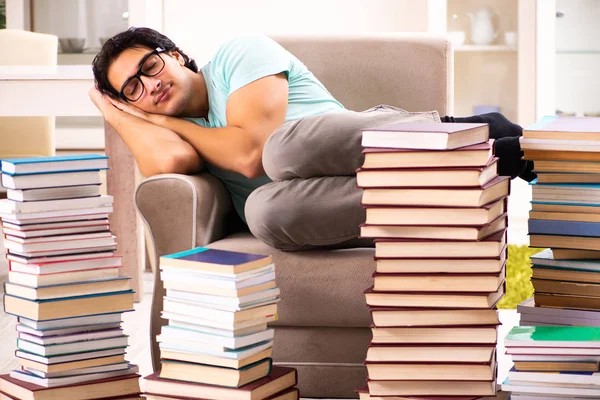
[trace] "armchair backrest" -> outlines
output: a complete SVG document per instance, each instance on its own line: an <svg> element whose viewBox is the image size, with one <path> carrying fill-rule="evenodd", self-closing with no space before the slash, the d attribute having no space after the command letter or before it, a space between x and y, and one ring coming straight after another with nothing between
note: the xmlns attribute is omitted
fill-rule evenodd
<svg viewBox="0 0 600 400"><path fill-rule="evenodd" d="M287 36L271 35L271 37L302 61L333 95L339 101L348 109L361 111L380 104L392 105L411 111L424 111L437 110L441 116L450 115L453 111L453 55L449 41L445 38L428 34L408 33L386 33L379 34L348 36L335 35L319 36Z"/></svg>

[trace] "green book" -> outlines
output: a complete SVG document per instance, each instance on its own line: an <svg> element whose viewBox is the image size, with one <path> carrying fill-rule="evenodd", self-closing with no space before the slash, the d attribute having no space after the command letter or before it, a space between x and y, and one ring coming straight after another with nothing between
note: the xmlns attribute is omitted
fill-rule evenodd
<svg viewBox="0 0 600 400"><path fill-rule="evenodd" d="M518 326L512 328L505 338L505 347L570 347L593 348L600 348L600 327L576 326Z"/></svg>

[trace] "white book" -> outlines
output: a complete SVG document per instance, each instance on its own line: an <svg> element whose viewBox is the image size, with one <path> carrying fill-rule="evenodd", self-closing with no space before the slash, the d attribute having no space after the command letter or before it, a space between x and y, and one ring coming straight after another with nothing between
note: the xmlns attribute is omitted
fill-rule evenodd
<svg viewBox="0 0 600 400"><path fill-rule="evenodd" d="M37 213L66 210L83 209L112 206L113 202L113 196L107 195L95 197L68 199L19 202L7 199L0 200L0 214L8 214L12 213L16 214L25 213Z"/></svg>
<svg viewBox="0 0 600 400"><path fill-rule="evenodd" d="M523 325L540 326L540 324L545 324L548 326L556 325L571 326L600 326L600 319L587 319L575 318L559 317L543 315L527 314L521 314L520 324Z"/></svg>
<svg viewBox="0 0 600 400"><path fill-rule="evenodd" d="M270 281L275 280L275 272L273 271L253 276L247 279L239 280L211 277L197 277L191 274L185 274L177 272L171 272L167 270L162 270L160 275L162 280L167 280L175 282L180 282L189 284L193 284L205 286L210 286L218 288L231 289L239 289L257 285L263 283Z"/></svg>
<svg viewBox="0 0 600 400"><path fill-rule="evenodd" d="M277 297L275 298L269 298L264 300L260 300L242 305L234 305L214 303L208 303L200 302L186 298L189 296L168 296L167 294L167 298L177 301L184 301L188 302L197 306L204 307L210 309L226 311L231 312L241 311L257 307L276 303L280 302L281 299Z"/></svg>
<svg viewBox="0 0 600 400"><path fill-rule="evenodd" d="M56 240L49 242L20 243L7 238L4 241L4 245L6 249L19 253L29 253L47 251L52 251L77 249L88 248L98 246L108 246L116 244L116 237L108 233L109 234L99 237L95 237L79 239L61 240Z"/></svg>
<svg viewBox="0 0 600 400"><path fill-rule="evenodd" d="M40 275L27 274L13 271L9 271L8 276L8 282L36 288L41 286L45 286L80 282L84 282L92 280L98 280L116 278L119 276L119 267L109 267L100 269L88 270L54 274Z"/></svg>
<svg viewBox="0 0 600 400"><path fill-rule="evenodd" d="M93 209L75 210L62 211L46 213L22 214L17 215L13 214L2 216L3 225L9 224L17 226L24 226L28 225L65 222L88 221L108 218L108 213L112 213L112 206L110 207L103 207L98 211ZM47 215L45 214L59 214L57 215ZM35 218L31 216L35 214Z"/></svg>
<svg viewBox="0 0 600 400"><path fill-rule="evenodd" d="M163 310L161 314L162 318L169 320L169 325L177 324L178 326L187 327L199 326L216 329L235 331L248 328L248 327L265 324L277 320L277 315L268 315L243 321L238 321L233 323L209 320L203 318L199 315L187 315L176 312L171 312ZM190 324L187 326L183 324Z"/></svg>
<svg viewBox="0 0 600 400"><path fill-rule="evenodd" d="M182 342L197 343L216 344L224 347L228 349L237 349L245 347L269 340L273 340L274 332L273 328L265 331L251 334L246 336L230 337L214 335L167 325L162 327L161 334L162 342L170 342L175 343Z"/></svg>
<svg viewBox="0 0 600 400"><path fill-rule="evenodd" d="M39 337L46 337L62 335L66 335L84 332L102 331L112 329L116 329L121 327L121 322L116 323L102 324L87 325L70 327L66 328L52 329L40 330L34 329L21 323L17 324L16 327L17 332L20 332Z"/></svg>
<svg viewBox="0 0 600 400"><path fill-rule="evenodd" d="M61 221L66 221L78 219L84 216L95 215L107 215L113 212L113 205L109 206L105 206L92 208L49 211L31 213L25 213L13 214L15 213L0 214L1 219L10 223L22 225L28 223L54 222Z"/></svg>
<svg viewBox="0 0 600 400"><path fill-rule="evenodd" d="M275 264L272 263L264 266L247 271L235 274L222 272L197 270L191 268L187 268L175 266L171 266L167 263L169 259L160 260L160 269L170 273L174 273L189 274L195 277L202 278L220 278L238 280L243 280L269 272L275 271Z"/></svg>
<svg viewBox="0 0 600 400"><path fill-rule="evenodd" d="M549 383L571 385L600 385L600 372L588 373L575 372L577 373L563 372L558 373L554 372L540 372L518 371L514 370L508 371L508 378L512 383L517 384L520 382L533 382L543 384Z"/></svg>
<svg viewBox="0 0 600 400"><path fill-rule="evenodd" d="M267 323L263 323L242 328L234 330L219 329L201 325L174 320L169 320L169 325L174 327L186 329L208 334L222 336L227 337L231 337L242 336L260 332L267 330Z"/></svg>
<svg viewBox="0 0 600 400"><path fill-rule="evenodd" d="M54 356L41 356L27 352L17 350L15 354L17 358L29 360L47 365L52 365L69 362L112 356L125 354L126 345L125 346L103 350Z"/></svg>
<svg viewBox="0 0 600 400"><path fill-rule="evenodd" d="M217 280L236 281L243 281L254 277L261 276L267 273L274 272L275 270L275 265L271 264L252 270L236 274L230 274L211 272L200 271L187 268L164 265L162 262L159 269L170 274L179 274L192 277L199 279Z"/></svg>
<svg viewBox="0 0 600 400"><path fill-rule="evenodd" d="M267 302L277 299L280 293L279 287L239 297L234 297L216 296L182 291L173 289L167 289L166 292L169 298L185 300L211 305L219 305L225 307L242 307L246 305L254 304L260 302Z"/></svg>
<svg viewBox="0 0 600 400"><path fill-rule="evenodd" d="M519 382L518 384L507 379L502 383L501 387L503 391L506 391L522 393L543 394L548 394L568 396L572 395L600 397L600 388L584 388L564 387L560 387L536 385L535 383L529 383Z"/></svg>
<svg viewBox="0 0 600 400"><path fill-rule="evenodd" d="M588 310L564 309L558 308L536 307L533 298L524 301L517 306L517 312L523 315L543 315L561 317L565 317L585 319L600 319L600 311Z"/></svg>
<svg viewBox="0 0 600 400"><path fill-rule="evenodd" d="M511 393L510 398L512 400L591 400L587 397L561 396L551 395L531 394Z"/></svg>
<svg viewBox="0 0 600 400"><path fill-rule="evenodd" d="M53 200L73 198L91 197L100 196L100 184L95 184L93 185L89 185L67 186L51 188L27 189L7 189L7 199L15 201L28 201Z"/></svg>
<svg viewBox="0 0 600 400"><path fill-rule="evenodd" d="M539 322L533 321L523 320L523 325L534 326L571 326L569 325L559 324L549 323Z"/></svg>
<svg viewBox="0 0 600 400"><path fill-rule="evenodd" d="M118 267L122 265L122 256L117 256L113 257L109 257L91 258L79 260L63 262L35 263L22 263L14 261L9 262L11 271L20 272L30 274L48 274L68 272L88 270L111 267Z"/></svg>
<svg viewBox="0 0 600 400"><path fill-rule="evenodd" d="M18 349L42 356L63 355L78 352L95 351L108 349L116 347L126 347L128 343L128 335L120 335L122 336L109 338L70 343L49 345L42 345L23 340L24 339L17 339L17 345Z"/></svg>
<svg viewBox="0 0 600 400"><path fill-rule="evenodd" d="M5 236L6 240L24 245L32 244L45 243L70 242L75 242L79 240L89 239L110 238L114 236L109 232L105 231L103 232L93 232L73 234L65 235L49 236L26 238L18 237L10 235Z"/></svg>
<svg viewBox="0 0 600 400"><path fill-rule="evenodd" d="M233 312L231 311L218 310L200 306L195 303L178 300L177 301L164 297L163 310L169 312L179 313L191 316L202 316L203 319L228 323L232 323L245 320L258 318L264 316L273 315L277 313L277 303L256 307L251 309Z"/></svg>
<svg viewBox="0 0 600 400"><path fill-rule="evenodd" d="M101 226L109 224L109 219L101 216L96 218L92 216L91 218L86 218L63 221L54 221L39 223L16 224L2 220L3 229L8 229L17 230L23 232L37 231L41 230L56 229L62 229L92 226Z"/></svg>
<svg viewBox="0 0 600 400"><path fill-rule="evenodd" d="M252 356L272 347L273 343L272 341L265 342L252 346L246 347L248 348L234 349L220 352L216 351L206 350L206 346L200 346L195 343L161 343L159 340L159 347L160 349L191 353L195 353L221 357L238 360Z"/></svg>
<svg viewBox="0 0 600 400"><path fill-rule="evenodd" d="M43 257L50 257L64 255L73 255L85 253L87 254L97 252L105 252L109 251L112 252L116 251L116 242L115 244L85 247L54 250L40 251L19 251L13 250L8 254L20 257L24 257L32 259L39 259Z"/></svg>
<svg viewBox="0 0 600 400"><path fill-rule="evenodd" d="M516 354L511 356L511 357L514 362L521 361L538 361L543 362L547 361L551 362L572 361L600 361L600 356L580 355L540 355L526 354L520 355Z"/></svg>
<svg viewBox="0 0 600 400"><path fill-rule="evenodd" d="M567 140L534 139L528 139L521 137L519 139L521 146L521 150L552 150L561 149L561 151L590 152L600 152L600 141Z"/></svg>
<svg viewBox="0 0 600 400"><path fill-rule="evenodd" d="M592 348L554 347L545 348L543 347L506 347L506 354L525 354L548 355L589 355L600 356L600 348Z"/></svg>
<svg viewBox="0 0 600 400"><path fill-rule="evenodd" d="M86 233L109 232L110 228L108 224L94 225L68 228L48 229L43 229L32 231L24 231L12 229L4 227L3 229L3 233L12 237L16 237L24 239L28 239L42 237L65 235L81 234Z"/></svg>
<svg viewBox="0 0 600 400"><path fill-rule="evenodd" d="M489 134L487 125L481 124L453 124L453 127L444 127L445 124L433 122L425 122L417 123L407 122L405 123L393 123L386 125L362 130L362 146L366 147L420 149L439 150L447 150L454 149L488 141Z"/></svg>
<svg viewBox="0 0 600 400"><path fill-rule="evenodd" d="M14 175L2 174L2 186L8 189L28 189L54 187L80 185L100 184L101 182L99 171L93 170L91 171L70 172L60 173L37 174L25 175Z"/></svg>
<svg viewBox="0 0 600 400"><path fill-rule="evenodd" d="M86 260L90 259L110 257L116 256L113 251L103 251L101 252L87 252L75 254L68 254L52 256L28 257L21 256L9 253L6 256L7 260L23 264L32 265L44 265L52 263L52 264L61 262L68 263L72 261Z"/></svg>
<svg viewBox="0 0 600 400"><path fill-rule="evenodd" d="M131 365L126 369L122 369L114 371L89 374L85 374L58 378L42 378L24 371L14 370L10 372L11 379L12 378L44 387L49 388L60 386L70 385L115 377L131 374L138 373L140 369L135 365Z"/></svg>
<svg viewBox="0 0 600 400"><path fill-rule="evenodd" d="M33 343L44 345L50 345L72 343L77 342L109 338L122 337L123 335L123 330L119 328L109 330L86 332L80 332L56 336L38 336L23 332L19 332L18 338Z"/></svg>
<svg viewBox="0 0 600 400"><path fill-rule="evenodd" d="M95 325L119 323L119 325L122 321L122 313L118 312L116 313L111 313L85 316L39 321L29 319L22 317L18 317L18 322L23 325L40 331L53 329L57 329Z"/></svg>
<svg viewBox="0 0 600 400"><path fill-rule="evenodd" d="M92 374L115 371L129 369L129 364L126 360L125 362L91 367L74 369L65 371L50 373L45 372L41 371L28 367L23 367L23 371L24 370L29 373L44 379L49 378L55 378L71 376L88 374Z"/></svg>

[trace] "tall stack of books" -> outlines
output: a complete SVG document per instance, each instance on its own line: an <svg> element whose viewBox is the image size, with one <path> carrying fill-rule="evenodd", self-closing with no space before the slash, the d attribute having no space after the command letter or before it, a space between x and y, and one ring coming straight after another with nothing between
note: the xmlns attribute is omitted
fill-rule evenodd
<svg viewBox="0 0 600 400"><path fill-rule="evenodd" d="M275 331L266 324L277 319L277 306L280 299L280 291L276 284L275 269L271 256L244 253L198 247L191 250L160 257L161 278L166 291L164 300L162 317L168 321L156 338L159 343L161 360L161 372L145 377L147 400L188 399L237 399L260 400L264 399L295 400L300 397L295 387L298 373L295 369L273 365L271 356Z"/></svg>
<svg viewBox="0 0 600 400"><path fill-rule="evenodd" d="M530 247L546 248L532 257L533 270L532 281L534 288L534 307L530 307L521 323L552 324L556 323L578 325L570 309L600 310L600 118L584 117L545 117L524 131L522 142L525 159L533 160L538 179L532 186L532 207L529 220ZM593 312L586 312L587 319L593 319ZM548 312L539 307L548 307L555 310Z"/></svg>
<svg viewBox="0 0 600 400"><path fill-rule="evenodd" d="M16 355L20 367L0 377L0 391L5 398L28 399L68 399L117 398L138 399L140 394L138 368L124 360L128 339L121 327L122 313L133 309L133 295L128 278L118 276L122 258L116 255L116 241L110 230L108 216L112 209L112 196L100 195L100 171L107 168L107 156L83 155L77 156L2 160L2 184L7 190L7 199L0 200L0 214L9 269L8 280L5 284L4 311L18 317L18 334Z"/></svg>
<svg viewBox="0 0 600 400"><path fill-rule="evenodd" d="M596 327L526 326L519 326L513 328L507 335L505 339L505 346L508 354L512 356L514 365L508 374L508 378L502 385L503 391L511 391L511 399L519 400L548 399L561 400L587 398L600 398L600 376L599 372L600 354L600 328Z"/></svg>
<svg viewBox="0 0 600 400"><path fill-rule="evenodd" d="M600 119L575 117L545 117L525 130L521 143L525 159L533 160L538 179L532 183L532 208L529 221L530 247L546 248L531 257L534 297L520 304L517 309L521 314L520 327L515 327L505 338L506 353L512 356L514 365L502 386L503 390L512 391L511 398L522 399L549 397L560 399L571 399L576 397L599 398L600 394L598 377L600 354L600 304L600 213L598 190L600 177Z"/></svg>
<svg viewBox="0 0 600 400"><path fill-rule="evenodd" d="M496 352L498 320L496 304L504 294L506 256L507 198L509 191L509 179L497 175L497 159L493 155L493 142L489 140L488 125L478 124L401 123L363 132L364 164L357 174L358 187L364 188L362 202L366 209L366 222L361 228L361 236L375 239L376 271L374 275L374 286L366 291L366 300L373 317L372 340L365 361L369 377L366 387L358 390L361 399L381 399L387 396L496 396Z"/></svg>

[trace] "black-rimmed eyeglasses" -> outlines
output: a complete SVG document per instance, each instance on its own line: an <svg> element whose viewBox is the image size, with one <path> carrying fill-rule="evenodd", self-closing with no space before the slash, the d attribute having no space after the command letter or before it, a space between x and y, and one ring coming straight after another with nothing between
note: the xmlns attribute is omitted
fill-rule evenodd
<svg viewBox="0 0 600 400"><path fill-rule="evenodd" d="M159 54L167 51L161 48L157 48L143 57L139 64L140 66L136 74L127 79L121 88L119 95L121 98L130 102L134 102L140 99L145 90L144 85L140 78L142 76L152 77L158 75L164 68L165 62Z"/></svg>

